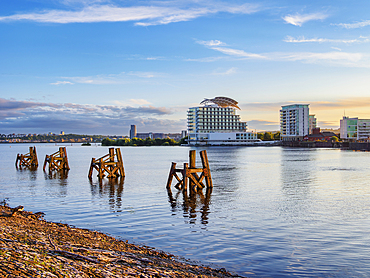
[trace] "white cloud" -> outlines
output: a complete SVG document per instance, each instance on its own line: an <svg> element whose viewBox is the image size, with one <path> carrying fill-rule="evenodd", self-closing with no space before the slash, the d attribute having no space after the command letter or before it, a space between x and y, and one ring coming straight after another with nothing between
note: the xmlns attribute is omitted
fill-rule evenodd
<svg viewBox="0 0 370 278"><path fill-rule="evenodd" d="M347 23L331 24L334 25L340 26L347 29L349 29L360 28L365 27L370 25L370 20L366 20L364 21L353 23Z"/></svg>
<svg viewBox="0 0 370 278"><path fill-rule="evenodd" d="M337 47L330 47L333 49L338 51L342 51L342 49Z"/></svg>
<svg viewBox="0 0 370 278"><path fill-rule="evenodd" d="M75 84L69 81L58 81L54 83L49 83L52 85L64 85L68 84L72 85Z"/></svg>
<svg viewBox="0 0 370 278"><path fill-rule="evenodd" d="M353 67L361 67L370 68L370 59L369 55L360 53L356 53L344 52L337 51L317 53L313 52L293 52L283 53L285 52L265 53L260 54L252 53L248 53L243 50L241 50L223 47L211 46L205 42L196 42L208 47L213 50L221 52L230 56L242 59L263 59L273 61L301 61L307 63L325 63L331 65L335 65Z"/></svg>
<svg viewBox="0 0 370 278"><path fill-rule="evenodd" d="M246 51L236 49L221 47L212 47L213 50L216 50L223 53L228 55L241 57L246 58L262 59L267 58L264 56L259 54L244 52Z"/></svg>
<svg viewBox="0 0 370 278"><path fill-rule="evenodd" d="M224 47L219 47L226 45L226 44L218 40L213 40L209 41L197 41L197 43L205 46L209 48L220 52L231 56L235 56L245 58L250 58L261 59L265 58L265 57L259 54L245 52L244 50L241 50Z"/></svg>
<svg viewBox="0 0 370 278"><path fill-rule="evenodd" d="M305 61L309 62L324 61L343 61L350 62L354 63L359 61L364 58L364 55L360 53L356 53L340 52L335 51L335 52L316 53L312 52L308 52L286 53L277 53L270 55L269 59L270 58L274 60L297 61Z"/></svg>
<svg viewBox="0 0 370 278"><path fill-rule="evenodd" d="M123 72L118 74L104 74L92 76L85 76L59 77L66 80L64 81L58 81L54 83L50 83L53 85L70 84L93 84L97 85L112 84L123 84L140 81L141 80L151 78L162 77L166 75L162 73L150 72L141 72L131 72L127 73ZM138 78L133 78L133 76L136 77Z"/></svg>
<svg viewBox="0 0 370 278"><path fill-rule="evenodd" d="M15 21L24 20L51 23L80 23L103 22L113 22L136 21L135 25L145 26L154 25L166 24L183 21L188 21L199 17L222 12L237 14L250 14L258 11L258 6L246 4L242 5L235 5L227 3L218 3L207 2L204 4L201 2L192 2L193 6L179 6L179 2L176 1L171 4L167 2L156 2L156 5L121 7L113 5L94 4L89 6L86 6L79 10L46 10L35 13L22 13L0 17L0 21ZM86 4L99 1L78 1L81 3L86 2ZM67 1L68 2L77 2L75 1Z"/></svg>
<svg viewBox="0 0 370 278"><path fill-rule="evenodd" d="M233 67L234 68L231 68L224 72L215 72L211 74L213 75L231 75L235 73L236 73L237 68Z"/></svg>
<svg viewBox="0 0 370 278"><path fill-rule="evenodd" d="M305 43L309 42L320 43L327 43L325 42L334 43L344 43L348 44L355 43L366 43L370 41L370 39L366 37L362 37L362 36L357 39L345 40L347 39L336 39L316 38L311 38L309 39L304 37L304 36L296 38L289 36L287 36L284 40L285 42L298 43Z"/></svg>
<svg viewBox="0 0 370 278"><path fill-rule="evenodd" d="M225 46L226 44L218 40L212 40L208 41L197 41L197 43L208 47L221 46Z"/></svg>
<svg viewBox="0 0 370 278"><path fill-rule="evenodd" d="M283 17L283 19L286 23L291 24L297 26L303 26L301 25L309 21L316 20L323 20L327 18L328 16L327 14L321 13L313 13L309 14L305 14L301 15L302 14L290 15Z"/></svg>

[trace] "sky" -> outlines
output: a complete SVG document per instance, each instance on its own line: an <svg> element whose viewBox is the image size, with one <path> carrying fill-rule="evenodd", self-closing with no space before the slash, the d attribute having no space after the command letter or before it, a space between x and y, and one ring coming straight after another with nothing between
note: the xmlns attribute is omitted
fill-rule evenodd
<svg viewBox="0 0 370 278"><path fill-rule="evenodd" d="M178 133L187 128L187 108L197 106L205 98L224 96L237 100L241 109L238 113L252 131L279 131L279 111L282 105L299 103L310 105L310 114L315 114L320 128L338 128L340 119L344 116L370 119L370 1L366 0L309 0L223 1L205 0L146 1L114 0L14 0L0 2L0 133L64 133L115 135L128 135L130 126L135 123L138 132Z"/></svg>

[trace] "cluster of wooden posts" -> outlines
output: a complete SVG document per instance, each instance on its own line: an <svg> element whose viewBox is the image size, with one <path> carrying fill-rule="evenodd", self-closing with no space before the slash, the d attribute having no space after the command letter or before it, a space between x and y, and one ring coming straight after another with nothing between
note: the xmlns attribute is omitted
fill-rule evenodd
<svg viewBox="0 0 370 278"><path fill-rule="evenodd" d="M189 163L184 163L182 168L176 168L176 163L172 162L167 183L167 189L170 190L173 178L175 177L177 181L176 188L185 192L187 192L189 186L190 192L196 192L203 189L206 185L208 190L213 187L210 169L206 150L200 151L202 167L198 168L196 166L196 150L189 150ZM98 172L99 179L103 179L104 177L111 178L124 177L125 173L120 148L109 148L109 153L99 158L92 158L88 175L88 177L91 181L94 169ZM50 174L54 171L61 172L66 172L70 170L66 149L65 147L60 147L58 151L50 155L46 155L43 166L44 173L48 164L48 173ZM28 154L17 154L16 163L15 162L17 168L25 167L34 169L38 167L38 161L35 147L30 147ZM203 182L205 179L205 184Z"/></svg>
<svg viewBox="0 0 370 278"><path fill-rule="evenodd" d="M207 188L212 188L213 186L209 164L207 155L206 150L200 151L200 155L202 164L202 168L196 168L196 150L189 150L189 163L184 163L182 168L176 168L176 163L172 162L167 183L167 189L170 189L172 182L173 178L175 177L177 181L176 188L185 192L187 192L189 186L190 192L197 192L205 187L203 180L205 180ZM180 178L178 174L180 174Z"/></svg>
<svg viewBox="0 0 370 278"><path fill-rule="evenodd" d="M93 158L92 159L89 171L88 178L92 179L93 170L96 169L98 172L98 177L101 179L107 175L108 178L124 177L125 175L123 164L122 156L119 148L118 147L114 153L114 148L109 148L109 154L97 159ZM65 147L60 147L58 151L50 155L46 155L44 160L43 169L45 173L48 165L48 171L51 175L54 171L59 172L66 172L70 170L66 149ZM38 161L36 151L36 147L30 147L29 153L25 154L17 154L16 162L15 164L17 168L23 168L21 167L36 169L38 166Z"/></svg>

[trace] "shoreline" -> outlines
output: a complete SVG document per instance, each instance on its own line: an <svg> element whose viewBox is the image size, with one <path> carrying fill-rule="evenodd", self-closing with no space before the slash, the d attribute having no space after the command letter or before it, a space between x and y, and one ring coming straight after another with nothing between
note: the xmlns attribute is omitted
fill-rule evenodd
<svg viewBox="0 0 370 278"><path fill-rule="evenodd" d="M184 262L179 258L173 255L150 247L135 245L100 232L73 227L66 224L50 222L43 219L44 214L27 211L22 211L24 207L11 208L6 205L0 205L0 276L5 277L135 277L242 277L230 273L223 268L217 269L188 262Z"/></svg>

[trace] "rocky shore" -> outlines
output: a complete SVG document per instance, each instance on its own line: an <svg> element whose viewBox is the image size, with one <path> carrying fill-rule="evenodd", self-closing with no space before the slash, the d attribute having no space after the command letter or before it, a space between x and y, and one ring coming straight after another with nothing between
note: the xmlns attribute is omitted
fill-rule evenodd
<svg viewBox="0 0 370 278"><path fill-rule="evenodd" d="M35 213L27 211L23 211L23 207L11 208L6 205L0 205L0 277L238 277L228 272L224 269L215 269L184 262L172 255L146 246L139 246L119 240L99 232L76 228L65 224L49 222L43 219L43 213Z"/></svg>

